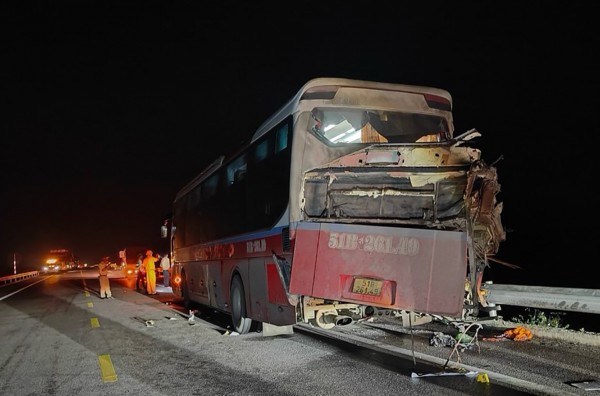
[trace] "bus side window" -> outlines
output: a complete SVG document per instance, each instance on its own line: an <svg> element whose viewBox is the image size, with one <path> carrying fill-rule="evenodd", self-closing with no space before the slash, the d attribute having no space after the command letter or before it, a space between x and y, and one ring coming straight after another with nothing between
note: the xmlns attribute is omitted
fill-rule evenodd
<svg viewBox="0 0 600 396"><path fill-rule="evenodd" d="M254 161L256 162L260 162L267 158L269 153L268 150L269 145L269 141L265 139L264 141L257 145L254 151Z"/></svg>
<svg viewBox="0 0 600 396"><path fill-rule="evenodd" d="M243 166L245 167L236 170L234 174L234 183L236 183L245 179L246 175L246 166Z"/></svg>
<svg viewBox="0 0 600 396"><path fill-rule="evenodd" d="M227 168L227 185L231 185L245 179L247 168L246 156L242 155L233 161Z"/></svg>
<svg viewBox="0 0 600 396"><path fill-rule="evenodd" d="M286 148L287 148L288 142L288 128L289 126L286 122L278 131L277 129L276 138L276 142L275 153L282 151Z"/></svg>

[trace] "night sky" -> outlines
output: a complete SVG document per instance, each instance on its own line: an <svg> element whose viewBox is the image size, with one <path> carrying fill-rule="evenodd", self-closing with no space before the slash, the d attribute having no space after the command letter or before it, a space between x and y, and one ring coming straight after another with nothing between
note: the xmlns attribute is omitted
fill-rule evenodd
<svg viewBox="0 0 600 396"><path fill-rule="evenodd" d="M596 7L590 2L535 2L524 8L521 2L376 2L328 4L309 1L282 4L277 10L266 6L210 5L204 2L165 2L160 8L147 1L112 8L32 6L28 9L2 11L2 128L0 234L1 275L12 274L14 254L18 259L18 272L39 268L45 252L58 246L70 249L82 260L93 264L106 254L115 257L122 247L142 244L166 253L167 245L158 232L178 190L218 156L229 152L313 77L337 77L432 86L448 90L453 95L456 135L475 127L483 136L476 141L487 163L497 162L507 240L501 244L497 258L521 267L517 270L493 263L485 277L497 283L597 288L594 221L596 151L599 75L597 53L600 46Z"/></svg>

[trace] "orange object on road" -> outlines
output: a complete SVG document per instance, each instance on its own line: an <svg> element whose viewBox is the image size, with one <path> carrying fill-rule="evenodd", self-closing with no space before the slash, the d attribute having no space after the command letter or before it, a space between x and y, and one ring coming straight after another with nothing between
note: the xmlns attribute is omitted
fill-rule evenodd
<svg viewBox="0 0 600 396"><path fill-rule="evenodd" d="M511 339L515 341L524 341L531 340L533 336L532 332L528 329L525 328L521 326L511 329L507 329L503 334L504 337Z"/></svg>
<svg viewBox="0 0 600 396"><path fill-rule="evenodd" d="M506 330L500 335L493 337L482 338L485 341L503 341L507 340L522 341L527 341L532 339L533 335L531 331L519 325L518 327L511 329Z"/></svg>

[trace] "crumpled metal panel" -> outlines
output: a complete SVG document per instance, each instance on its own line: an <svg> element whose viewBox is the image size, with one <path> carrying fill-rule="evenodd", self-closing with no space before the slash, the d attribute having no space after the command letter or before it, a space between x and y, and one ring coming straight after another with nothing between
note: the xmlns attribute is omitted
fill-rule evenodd
<svg viewBox="0 0 600 396"><path fill-rule="evenodd" d="M473 164L468 176L468 182L465 194L470 213L471 222L473 226L474 241L479 250L482 255L493 255L497 253L499 249L499 244L506 239L506 234L501 222L501 214L503 207L502 203L497 202L496 197L500 190L500 186L497 177L497 171L495 167L486 165L483 161L478 161Z"/></svg>

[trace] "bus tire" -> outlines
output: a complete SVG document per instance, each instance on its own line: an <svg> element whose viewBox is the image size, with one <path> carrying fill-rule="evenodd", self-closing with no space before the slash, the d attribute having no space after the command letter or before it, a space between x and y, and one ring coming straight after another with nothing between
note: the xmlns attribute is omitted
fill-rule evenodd
<svg viewBox="0 0 600 396"><path fill-rule="evenodd" d="M191 300L189 296L189 291L187 283L187 280L184 274L182 274L181 285L181 291L183 302L184 307L187 311L188 310L192 309L192 304Z"/></svg>
<svg viewBox="0 0 600 396"><path fill-rule="evenodd" d="M252 324L252 320L245 315L247 315L244 288L242 281L239 276L234 276L231 285L231 291L230 295L231 303L231 309L232 323L235 331L241 334L246 334L250 331Z"/></svg>

